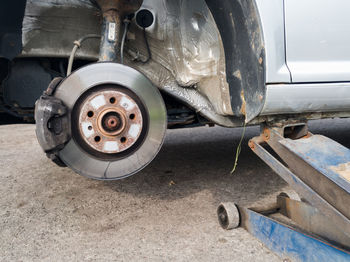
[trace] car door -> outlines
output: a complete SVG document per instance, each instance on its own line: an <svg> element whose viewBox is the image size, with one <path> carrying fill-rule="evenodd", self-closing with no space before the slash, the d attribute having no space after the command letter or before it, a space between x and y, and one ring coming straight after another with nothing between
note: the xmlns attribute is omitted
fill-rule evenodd
<svg viewBox="0 0 350 262"><path fill-rule="evenodd" d="M339 82L350 81L350 0L285 0L285 26L286 48L286 59L287 65L291 73L292 82L296 83L323 82Z"/></svg>

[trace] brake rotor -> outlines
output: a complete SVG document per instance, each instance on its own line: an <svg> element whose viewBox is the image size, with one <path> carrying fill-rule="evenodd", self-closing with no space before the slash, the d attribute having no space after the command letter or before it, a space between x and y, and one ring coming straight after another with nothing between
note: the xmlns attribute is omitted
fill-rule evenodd
<svg viewBox="0 0 350 262"><path fill-rule="evenodd" d="M159 92L146 77L139 72L129 67L114 63L96 63L82 68L76 71L68 77L57 87L54 96L63 102L70 112L70 121L71 139L58 154L59 158L68 166L78 173L88 177L105 180L120 179L131 175L139 171L152 161L162 145L166 129L166 111L163 100Z"/></svg>

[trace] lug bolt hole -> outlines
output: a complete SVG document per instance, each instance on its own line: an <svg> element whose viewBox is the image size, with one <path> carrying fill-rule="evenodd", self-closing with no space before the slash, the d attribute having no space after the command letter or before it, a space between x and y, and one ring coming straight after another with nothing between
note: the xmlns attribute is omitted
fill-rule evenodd
<svg viewBox="0 0 350 262"><path fill-rule="evenodd" d="M129 118L132 120L135 119L135 114L130 114Z"/></svg>
<svg viewBox="0 0 350 262"><path fill-rule="evenodd" d="M92 116L93 118L94 112L93 111L89 111L87 114L87 116L91 118Z"/></svg>
<svg viewBox="0 0 350 262"><path fill-rule="evenodd" d="M120 139L121 143L125 143L127 139L124 137L123 137Z"/></svg>
<svg viewBox="0 0 350 262"><path fill-rule="evenodd" d="M96 143L97 141L97 143L101 141L101 137L100 136L96 136L94 139Z"/></svg>
<svg viewBox="0 0 350 262"><path fill-rule="evenodd" d="M113 104L117 101L116 100L114 97L111 97L109 101L110 101L111 104Z"/></svg>
<svg viewBox="0 0 350 262"><path fill-rule="evenodd" d="M88 130L92 130L92 126L88 126Z"/></svg>

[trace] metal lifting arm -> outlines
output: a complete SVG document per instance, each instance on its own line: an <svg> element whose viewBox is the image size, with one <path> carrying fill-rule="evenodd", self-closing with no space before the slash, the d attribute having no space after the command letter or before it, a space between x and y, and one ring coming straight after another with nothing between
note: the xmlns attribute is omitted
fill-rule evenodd
<svg viewBox="0 0 350 262"><path fill-rule="evenodd" d="M232 204L222 203L218 209L219 221L223 228L228 229L234 228L229 225L239 225L243 227L281 257L287 257L300 261L329 261L331 256L333 261L349 261L350 257L350 150L336 142L324 136L310 134L305 123L294 123L281 126L263 126L261 135L250 140L249 145L253 151L298 193L302 200L300 201L292 199L286 194L282 193L277 198L277 203L271 207L247 208L239 206L232 208ZM270 147L274 153L265 148Z"/></svg>

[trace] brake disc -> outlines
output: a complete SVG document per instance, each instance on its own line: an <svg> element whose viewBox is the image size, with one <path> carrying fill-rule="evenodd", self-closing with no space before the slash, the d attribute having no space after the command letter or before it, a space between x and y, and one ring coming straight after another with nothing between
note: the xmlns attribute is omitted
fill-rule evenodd
<svg viewBox="0 0 350 262"><path fill-rule="evenodd" d="M159 92L143 74L129 67L114 63L96 63L79 69L62 81L55 91L54 97L62 101L69 111L70 134L71 138L57 154L64 163L78 173L91 178L105 180L120 179L131 175L139 171L152 161L162 145L165 134L167 121L165 105Z"/></svg>

